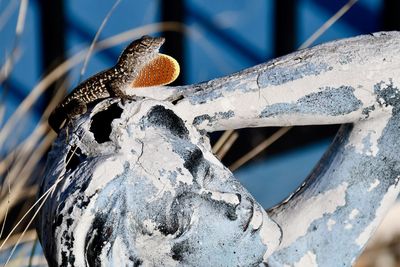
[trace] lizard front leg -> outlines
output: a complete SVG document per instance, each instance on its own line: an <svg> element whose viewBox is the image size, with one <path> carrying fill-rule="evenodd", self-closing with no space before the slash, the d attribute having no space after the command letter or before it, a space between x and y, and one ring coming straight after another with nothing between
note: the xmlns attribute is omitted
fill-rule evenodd
<svg viewBox="0 0 400 267"><path fill-rule="evenodd" d="M66 112L67 110L68 118L69 120L74 118L78 116L87 112L87 105L84 101L77 99L72 99L65 107Z"/></svg>
<svg viewBox="0 0 400 267"><path fill-rule="evenodd" d="M107 89L111 97L117 97L121 99L122 104L126 103L125 102L125 101L130 100L136 101L143 98L133 95L128 95L123 89L127 86L129 86L118 82L112 82L114 83L110 83L108 87L107 85Z"/></svg>

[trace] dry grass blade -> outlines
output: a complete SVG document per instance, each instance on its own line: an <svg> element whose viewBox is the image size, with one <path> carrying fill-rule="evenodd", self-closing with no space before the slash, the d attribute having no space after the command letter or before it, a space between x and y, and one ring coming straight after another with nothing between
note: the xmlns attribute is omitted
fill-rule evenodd
<svg viewBox="0 0 400 267"><path fill-rule="evenodd" d="M8 258L4 266L5 267L6 267L10 260L11 260L12 256L15 251L17 247L20 243L22 239L28 230L28 229L44 204L50 194L50 193L46 195L46 196L40 205L31 218L28 223L24 230L20 235L12 249Z"/></svg>
<svg viewBox="0 0 400 267"><path fill-rule="evenodd" d="M2 78L3 80L6 79L11 72L12 67L18 55L17 49L23 32L26 19L26 15L28 7L28 0L21 0L20 6L18 14L17 22L16 26L14 43L11 54L9 58L5 64L7 66L6 70L7 70ZM5 142L0 142L0 149L4 143Z"/></svg>
<svg viewBox="0 0 400 267"><path fill-rule="evenodd" d="M0 238L2 238L6 222L7 218L10 205L10 197L11 191L9 183L8 184L8 192L7 196L8 194L7 203L9 205L6 205L6 210L4 214L4 218L0 232Z"/></svg>
<svg viewBox="0 0 400 267"><path fill-rule="evenodd" d="M2 84L9 76L10 75L14 65L20 58L21 56L21 52L19 48L17 47L16 47L7 58L0 70L0 84Z"/></svg>
<svg viewBox="0 0 400 267"><path fill-rule="evenodd" d="M16 160L8 172L4 181L8 181L11 185L13 190L10 196L10 203L3 201L0 202L0 210L4 210L9 205L13 206L21 200L21 199L26 197L26 195L21 193L26 191L25 187L32 173L28 171L33 169L40 158L45 152L41 146L37 147L38 142L42 137L47 127L43 123L38 135L32 135L32 139L23 146L21 150L16 157L19 160ZM0 212L0 221L3 221L4 214ZM51 144L44 142L48 149Z"/></svg>
<svg viewBox="0 0 400 267"><path fill-rule="evenodd" d="M28 260L26 257L21 257L14 259L7 264L11 267L27 266L25 265ZM40 256L34 256L32 259L32 266L48 266L48 264L44 256Z"/></svg>
<svg viewBox="0 0 400 267"><path fill-rule="evenodd" d="M32 266L48 266L48 264L44 256L34 256L32 259ZM24 258L20 258L10 261L9 266L20 266L26 262L27 260Z"/></svg>
<svg viewBox="0 0 400 267"><path fill-rule="evenodd" d="M2 106L2 103L5 103L0 99L0 127L1 127L5 114L6 109L4 104Z"/></svg>
<svg viewBox="0 0 400 267"><path fill-rule="evenodd" d="M254 148L236 161L228 168L232 171L233 171L237 169L244 164L256 156L268 147L282 136L289 131L292 127L284 127L282 128L281 128L273 134L268 138Z"/></svg>
<svg viewBox="0 0 400 267"><path fill-rule="evenodd" d="M234 133L234 130L226 130L214 145L212 149L213 153L215 154L219 153L218 152L231 135Z"/></svg>
<svg viewBox="0 0 400 267"><path fill-rule="evenodd" d="M13 234L17 228L32 210L39 204L42 199L46 199L46 198L51 192L59 182L60 178L56 180L54 185L47 190L32 206L21 219L17 222L9 233L3 241L2 239L2 243L0 245L0 250L2 250L5 245Z"/></svg>
<svg viewBox="0 0 400 267"><path fill-rule="evenodd" d="M319 37L345 14L349 11L348 10L359 0L349 0L346 4L329 19L315 32L299 47L299 49L303 49L308 47L314 43Z"/></svg>
<svg viewBox="0 0 400 267"><path fill-rule="evenodd" d="M229 137L224 143L220 150L218 151L217 156L220 159L222 159L230 149L239 136L239 134L235 131L236 132L232 132L232 133Z"/></svg>
<svg viewBox="0 0 400 267"><path fill-rule="evenodd" d="M40 203L40 204L34 213L27 225L22 233L20 238L18 239L10 253L10 254L4 266L6 266L10 260L13 254L24 234L30 226L37 215L44 204L48 197L57 186L60 181L64 178L63 174L59 176L51 187L43 193L43 195L39 197L33 205L28 210L16 224L7 236L0 245L0 250L2 250L6 242L8 242L9 238L10 238L17 228L32 210ZM77 145L65 163L67 166L75 153L78 147ZM81 137L84 138L85 134Z"/></svg>
<svg viewBox="0 0 400 267"><path fill-rule="evenodd" d="M20 241L20 243L30 242L35 240L37 238L37 234L35 229L33 229L28 231L27 231L23 237L21 238L21 237L21 233L20 233L13 235L10 237L2 248L2 250L6 250L12 247L16 244L18 239L22 239ZM4 240L0 240L0 243L4 243Z"/></svg>
<svg viewBox="0 0 400 267"><path fill-rule="evenodd" d="M17 225L21 223L30 211L32 211L32 208L38 204L41 201L40 205L38 207L29 221L24 230L16 241L4 266L8 266L7 265L11 259L17 247L20 243L20 242L39 212L45 203L52 190L54 190L60 181L62 180L63 176L60 176L55 182L55 184L48 189L32 206L21 219L17 224ZM4 241L5 242L1 244L0 249L1 250L4 244L5 243L16 228L15 226L13 229ZM72 157L78 147L76 146L73 152L70 157L67 161L66 164L68 164Z"/></svg>
<svg viewBox="0 0 400 267"><path fill-rule="evenodd" d="M29 258L28 267L31 267L33 264L33 260L35 255L33 254L35 254L35 250L37 246L38 242L38 238L36 237L33 242L34 242L31 249L31 253Z"/></svg>
<svg viewBox="0 0 400 267"><path fill-rule="evenodd" d="M56 90L56 94L52 98L50 102L43 113L39 124L33 131L28 138L21 143L11 151L7 153L6 157L0 161L0 176L4 174L10 168L13 161L19 155L23 155L23 150L26 154L27 151L26 148L29 147L33 148L37 145L37 141L40 140L48 129L47 124L47 119L52 111L60 101L61 101L65 94L67 81L65 80L61 86ZM0 198L1 200L1 193Z"/></svg>
<svg viewBox="0 0 400 267"><path fill-rule="evenodd" d="M96 33L94 38L86 55L83 65L82 69L81 69L79 81L81 81L82 78L86 70L89 60L94 48L95 44L96 44L99 37L107 22L116 8L120 4L121 0L116 0L114 4L107 14L106 16L103 20L99 28Z"/></svg>
<svg viewBox="0 0 400 267"><path fill-rule="evenodd" d="M28 0L21 0L21 1L18 18L16 28L16 38L18 38L19 39L24 29L26 16L27 11L28 7Z"/></svg>
<svg viewBox="0 0 400 267"><path fill-rule="evenodd" d="M9 20L11 16L14 12L17 6L18 2L18 0L13 0L9 2L7 6L1 14L0 17L0 31L2 30L5 25Z"/></svg>
<svg viewBox="0 0 400 267"><path fill-rule="evenodd" d="M17 23L15 33L15 38L13 47L10 56L6 61L5 66L7 66L8 67L3 69L9 70L4 72L2 70L0 78L0 83L1 83L7 78L10 73L15 61L19 54L18 49L18 47L22 33L23 33L28 5L28 0L21 0L21 2L18 15Z"/></svg>
<svg viewBox="0 0 400 267"><path fill-rule="evenodd" d="M35 152L28 160L20 172L19 177L23 180L28 180L28 179L33 172L33 171L37 164L44 156L50 147L57 136L53 131L50 131L45 137L35 150Z"/></svg>
<svg viewBox="0 0 400 267"><path fill-rule="evenodd" d="M3 201L1 204L0 208L3 210L9 210L19 202L24 199L30 198L35 196L37 191L37 187L32 186L27 188L21 187L23 188L17 188L17 190L15 191L11 191L10 196L10 200L8 201ZM4 224L7 217L7 213L0 213L1 217L0 219ZM19 192L17 193L14 192Z"/></svg>
<svg viewBox="0 0 400 267"><path fill-rule="evenodd" d="M53 70L36 85L29 94L22 102L4 125L0 132L0 144L4 143L16 124L26 113L49 86L73 67L77 64L82 61L87 51L88 50L84 50L79 52L61 64ZM103 50L118 44L149 33L163 31L184 31L186 28L184 24L176 22L165 22L161 23L155 23L131 30L127 31L104 40L100 42L95 46L95 50Z"/></svg>

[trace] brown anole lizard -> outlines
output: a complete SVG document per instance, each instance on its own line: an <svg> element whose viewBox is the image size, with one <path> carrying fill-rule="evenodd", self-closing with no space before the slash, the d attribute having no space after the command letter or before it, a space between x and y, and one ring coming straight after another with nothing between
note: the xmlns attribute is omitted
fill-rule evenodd
<svg viewBox="0 0 400 267"><path fill-rule="evenodd" d="M124 100L129 99L134 99L135 97L125 92L124 89L134 87L144 87L169 84L175 80L179 74L179 64L171 57L158 52L165 39L161 37L155 37L143 36L142 38L134 41L129 45L125 49L121 54L115 66L107 70L101 72L89 78L80 84L68 95L64 99L55 109L51 114L49 118L49 125L58 133L69 121L86 112L89 104L99 100L111 97L117 97Z"/></svg>

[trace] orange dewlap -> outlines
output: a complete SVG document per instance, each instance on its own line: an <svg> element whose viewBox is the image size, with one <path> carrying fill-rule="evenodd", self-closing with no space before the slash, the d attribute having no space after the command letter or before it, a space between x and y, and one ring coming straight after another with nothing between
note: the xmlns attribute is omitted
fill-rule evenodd
<svg viewBox="0 0 400 267"><path fill-rule="evenodd" d="M173 58L164 54L160 54L148 64L142 68L142 69L139 73L137 78L131 83L131 87L145 87L165 85L173 82L179 75L180 69L178 62Z"/></svg>

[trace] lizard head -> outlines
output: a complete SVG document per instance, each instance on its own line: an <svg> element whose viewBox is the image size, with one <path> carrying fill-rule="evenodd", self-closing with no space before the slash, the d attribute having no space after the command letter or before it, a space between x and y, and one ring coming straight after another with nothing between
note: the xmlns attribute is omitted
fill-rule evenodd
<svg viewBox="0 0 400 267"><path fill-rule="evenodd" d="M123 75L124 83L130 84L131 87L142 87L166 85L174 81L178 77L180 70L178 62L170 56L159 53L159 49L165 41L165 38L161 37L157 37L143 36L142 38L134 41L123 51L116 66L119 73Z"/></svg>
<svg viewBox="0 0 400 267"><path fill-rule="evenodd" d="M127 71L131 71L139 69L145 65L153 59L157 55L160 48L165 41L165 38L161 37L157 37L143 36L143 37L134 41L126 47L119 57L117 65L123 68Z"/></svg>

